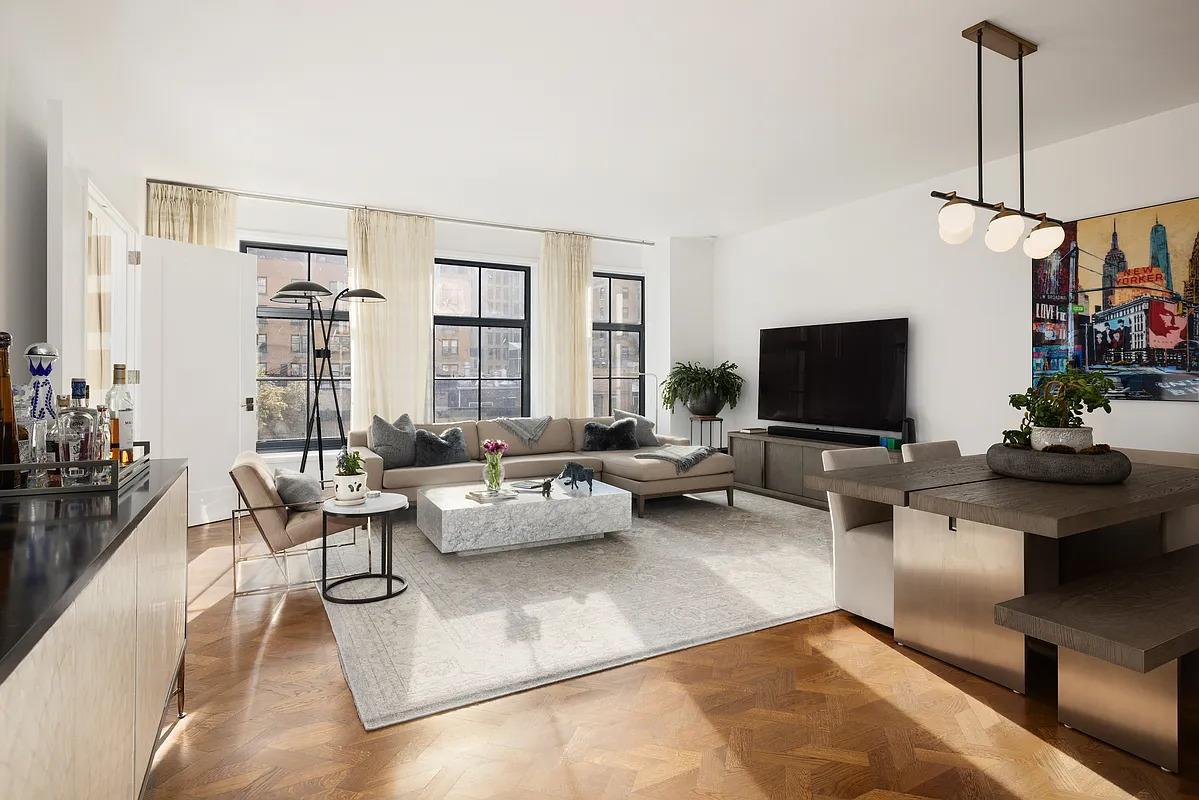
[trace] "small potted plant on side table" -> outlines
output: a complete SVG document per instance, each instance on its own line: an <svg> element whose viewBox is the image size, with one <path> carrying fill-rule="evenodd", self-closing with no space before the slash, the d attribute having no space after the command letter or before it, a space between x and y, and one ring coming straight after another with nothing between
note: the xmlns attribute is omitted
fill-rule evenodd
<svg viewBox="0 0 1199 800"><path fill-rule="evenodd" d="M367 490L366 472L363 468L361 454L357 451L350 451L343 449L338 455L334 477L335 491L334 501L340 505L358 505L364 503Z"/></svg>
<svg viewBox="0 0 1199 800"><path fill-rule="evenodd" d="M508 444L505 440L488 439L483 442L482 447L485 462L483 471L485 488L490 494L498 494L501 488L504 476L504 469L502 463L502 458L509 448Z"/></svg>

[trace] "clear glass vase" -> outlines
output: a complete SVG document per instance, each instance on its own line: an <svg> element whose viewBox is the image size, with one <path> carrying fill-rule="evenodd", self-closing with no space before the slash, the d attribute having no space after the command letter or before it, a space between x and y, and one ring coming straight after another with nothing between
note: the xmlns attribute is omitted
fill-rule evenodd
<svg viewBox="0 0 1199 800"><path fill-rule="evenodd" d="M501 456L497 456L486 455L483 471L483 478L485 489L492 493L497 493L500 491L504 477L504 469Z"/></svg>

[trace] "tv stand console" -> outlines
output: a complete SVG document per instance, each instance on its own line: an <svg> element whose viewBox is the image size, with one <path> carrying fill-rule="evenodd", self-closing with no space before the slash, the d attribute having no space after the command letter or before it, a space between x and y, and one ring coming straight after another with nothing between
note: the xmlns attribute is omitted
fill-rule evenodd
<svg viewBox="0 0 1199 800"><path fill-rule="evenodd" d="M729 451L735 462L734 488L827 510L826 492L806 488L804 476L824 473L822 455L825 450L861 446L849 443L824 441L790 435L782 436L765 433L747 433L731 432L727 435ZM891 453L892 462L899 462L899 453ZM870 444L877 446L877 438Z"/></svg>

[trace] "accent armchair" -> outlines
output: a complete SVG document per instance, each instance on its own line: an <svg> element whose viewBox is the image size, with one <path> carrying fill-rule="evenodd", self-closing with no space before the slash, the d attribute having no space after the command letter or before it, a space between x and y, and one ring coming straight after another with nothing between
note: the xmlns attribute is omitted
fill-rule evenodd
<svg viewBox="0 0 1199 800"><path fill-rule="evenodd" d="M235 596L304 587L315 583L316 578L290 574L289 561L299 558L302 563L295 571L302 574L310 573L306 560L307 549L300 546L321 538L321 509L311 509L308 504L286 505L279 496L271 470L263 458L253 451L247 451L238 455L229 473L239 495L239 507L232 512L233 532L233 571ZM248 563L273 560L282 576L282 583L273 583L248 589L244 588L245 579L242 573ZM330 517L328 524L329 534L338 533L357 527L349 518ZM248 516L261 536L262 544L248 543L243 535L242 523ZM353 540L341 544L353 544Z"/></svg>

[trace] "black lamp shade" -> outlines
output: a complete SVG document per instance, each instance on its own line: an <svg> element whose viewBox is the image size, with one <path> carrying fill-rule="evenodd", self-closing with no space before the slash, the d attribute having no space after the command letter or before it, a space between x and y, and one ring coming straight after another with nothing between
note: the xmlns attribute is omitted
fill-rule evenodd
<svg viewBox="0 0 1199 800"><path fill-rule="evenodd" d="M271 302L276 303L287 304L308 305L315 299L311 296L294 292L280 291L271 298Z"/></svg>
<svg viewBox="0 0 1199 800"><path fill-rule="evenodd" d="M378 303L386 301L386 297L377 291L369 288L360 288L345 290L340 296L343 299L350 302L369 303Z"/></svg>
<svg viewBox="0 0 1199 800"><path fill-rule="evenodd" d="M302 295L308 297L322 297L331 295L332 293L328 288L318 283L311 281L302 280L289 283L282 287L277 295L285 293L289 295Z"/></svg>

